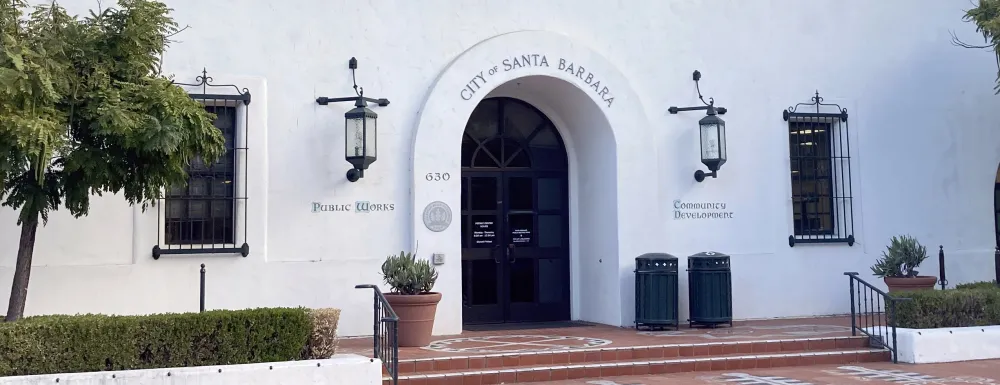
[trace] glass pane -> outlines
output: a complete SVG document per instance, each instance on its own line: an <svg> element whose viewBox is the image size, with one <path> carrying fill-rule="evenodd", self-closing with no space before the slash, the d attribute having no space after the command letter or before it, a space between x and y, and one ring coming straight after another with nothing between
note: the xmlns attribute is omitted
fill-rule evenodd
<svg viewBox="0 0 1000 385"><path fill-rule="evenodd" d="M527 139L532 132L543 122L543 118L536 110L521 103L515 102L508 102L504 104L504 135L511 138L522 139Z"/></svg>
<svg viewBox="0 0 1000 385"><path fill-rule="evenodd" d="M497 178L493 177L471 177L470 205L472 210L496 210L498 198L497 195Z"/></svg>
<svg viewBox="0 0 1000 385"><path fill-rule="evenodd" d="M542 178L538 180L538 210L559 210L563 208L564 198L561 179L553 178Z"/></svg>
<svg viewBox="0 0 1000 385"><path fill-rule="evenodd" d="M530 158L528 156L527 151L522 150L515 153L507 162L507 167L530 168L531 166Z"/></svg>
<svg viewBox="0 0 1000 385"><path fill-rule="evenodd" d="M539 303L559 303L563 302L564 292L564 285L568 278L565 273L569 270L565 268L565 260L555 259L540 259L538 262Z"/></svg>
<svg viewBox="0 0 1000 385"><path fill-rule="evenodd" d="M508 216L508 221L507 225L509 230L510 242L511 243L517 246L526 246L531 244L534 237L534 214L513 214Z"/></svg>
<svg viewBox="0 0 1000 385"><path fill-rule="evenodd" d="M567 168L567 156L565 151L558 139L557 134L550 125L538 133L530 143L530 154L533 168L542 169L552 169L561 170Z"/></svg>
<svg viewBox="0 0 1000 385"><path fill-rule="evenodd" d="M720 159L719 136L718 126L714 124L708 125L701 125L701 159Z"/></svg>
<svg viewBox="0 0 1000 385"><path fill-rule="evenodd" d="M345 152L346 156L364 156L364 126L364 119L349 119L346 121L345 140Z"/></svg>
<svg viewBox="0 0 1000 385"><path fill-rule="evenodd" d="M467 134L463 136L462 146L462 150L461 167L472 167L472 158L474 154L476 149L478 148L478 144L470 138L469 138Z"/></svg>
<svg viewBox="0 0 1000 385"><path fill-rule="evenodd" d="M487 260L466 260L462 261L463 269L466 282L463 286L463 294L464 300L467 304L476 305L486 305L499 303L497 270L500 265L496 264L491 258Z"/></svg>
<svg viewBox="0 0 1000 385"><path fill-rule="evenodd" d="M469 240L472 234L471 227L471 223L468 215L461 215L462 233L462 248L469 248Z"/></svg>
<svg viewBox="0 0 1000 385"><path fill-rule="evenodd" d="M168 218L174 219L185 218L184 214L186 210L186 201L182 200L165 200L165 217Z"/></svg>
<svg viewBox="0 0 1000 385"><path fill-rule="evenodd" d="M496 217L493 215L473 215L471 225L472 233L472 247L479 248L485 248L492 247L497 243L496 234Z"/></svg>
<svg viewBox="0 0 1000 385"><path fill-rule="evenodd" d="M536 259L521 258L523 259L516 259L511 265L509 281L510 287L510 301L513 303L532 303L536 302L536 285L537 281L535 275L536 265L535 267ZM516 247L511 256L516 258Z"/></svg>
<svg viewBox="0 0 1000 385"><path fill-rule="evenodd" d="M496 100L484 100L477 105L470 118L464 131L477 140L482 141L498 134L498 128L500 120L499 114L498 103Z"/></svg>
<svg viewBox="0 0 1000 385"><path fill-rule="evenodd" d="M720 155L720 159L725 160L727 159L726 136L725 133L725 125L724 123L720 125L719 137Z"/></svg>
<svg viewBox="0 0 1000 385"><path fill-rule="evenodd" d="M461 179L461 206L460 210L469 210L469 178L465 177Z"/></svg>
<svg viewBox="0 0 1000 385"><path fill-rule="evenodd" d="M203 218L207 217L206 202L199 200L193 200L189 201L188 210L188 218Z"/></svg>
<svg viewBox="0 0 1000 385"><path fill-rule="evenodd" d="M514 210L533 210L534 206L533 179L529 177L510 177L508 181L506 194L509 201L509 209Z"/></svg>
<svg viewBox="0 0 1000 385"><path fill-rule="evenodd" d="M366 117L365 121L364 142L366 156L373 157L377 157L377 122L375 117Z"/></svg>
<svg viewBox="0 0 1000 385"><path fill-rule="evenodd" d="M563 220L560 215L538 215L538 247L547 248L555 248L563 246L563 231L562 233Z"/></svg>
<svg viewBox="0 0 1000 385"><path fill-rule="evenodd" d="M207 191L208 183L206 179L202 178L191 178L188 183L188 195L193 196L202 196L207 195Z"/></svg>
<svg viewBox="0 0 1000 385"><path fill-rule="evenodd" d="M476 153L473 160L473 167L480 167L493 168L500 167L500 162L502 158L502 142L497 139L492 139L485 142L481 148Z"/></svg>

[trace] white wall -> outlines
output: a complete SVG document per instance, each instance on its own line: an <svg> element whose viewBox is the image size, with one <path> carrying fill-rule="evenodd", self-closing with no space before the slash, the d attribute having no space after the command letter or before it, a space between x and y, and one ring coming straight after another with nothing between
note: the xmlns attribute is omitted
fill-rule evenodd
<svg viewBox="0 0 1000 385"><path fill-rule="evenodd" d="M356 355L338 355L329 359L251 364L172 368L120 371L112 371L0 377L0 385L30 385L48 383L57 383L71 385L168 385L205 384L238 385L312 384L333 385L376 385L382 383L382 362Z"/></svg>
<svg viewBox="0 0 1000 385"><path fill-rule="evenodd" d="M573 78L541 69L505 75L480 94L521 96L549 114L570 146L574 317L622 325L631 324L633 257L645 252L664 251L682 257L702 250L733 254L735 317L756 318L844 313L849 309L844 271L857 271L869 278L869 267L892 235L909 232L935 252L938 244L946 246L951 284L991 278L993 238L993 182L1000 159L1000 134L993 127L999 118L992 89L997 64L989 53L952 46L949 31L970 42L979 42L973 26L960 20L968 3L927 0L708 1L684 0L611 3L595 1L386 1L370 3L303 0L291 6L278 2L168 0L184 30L165 57L165 69L189 83L205 68L221 83L236 83L254 93L250 109L250 256L150 257L156 236L156 212L140 213L112 195L95 199L90 217L77 220L60 211L39 231L27 313L137 313L197 310L198 263L208 264L208 307L302 306L343 308L342 335L370 334L370 293L353 289L356 283L379 283L378 267L385 255L418 245L420 254L446 253L437 290L444 293L435 333L458 333L461 322L458 223L441 233L429 234L418 215L430 200L457 201L457 183L427 186L414 177L438 169L453 169L461 130L475 103L462 103L457 92L475 70L511 53L571 54L605 77L616 99L611 109ZM850 114L856 245L786 245L792 231L787 130L780 111L810 98L817 89L828 103L840 103ZM357 184L344 180L342 115L351 105L316 106L315 97L351 95L351 78L345 62L353 56L359 59L358 81L368 95L393 101L379 112L379 158ZM698 168L697 113L667 114L667 107L698 105L690 72L702 71L702 92L726 108L729 159L717 178L696 184L691 175ZM673 220L671 201L726 201L733 220ZM11 279L18 234L14 211L0 209L0 284ZM394 212L370 213L311 213L311 203L350 204L357 200L395 204ZM97 4L88 0L61 1L80 14ZM527 92L496 86L524 75ZM936 258L930 258L920 271L937 274ZM614 202L595 209L592 202Z"/></svg>

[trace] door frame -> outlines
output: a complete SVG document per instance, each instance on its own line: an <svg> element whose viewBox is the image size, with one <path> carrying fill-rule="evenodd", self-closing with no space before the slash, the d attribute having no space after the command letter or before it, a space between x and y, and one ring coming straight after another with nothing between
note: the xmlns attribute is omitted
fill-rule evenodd
<svg viewBox="0 0 1000 385"><path fill-rule="evenodd" d="M555 135L561 154L565 161L562 166L536 163L534 159L525 167L506 166L506 159L500 159L498 167L467 165L464 152L461 172L461 184L463 199L461 209L462 227L462 292L472 292L472 267L466 265L465 261L492 259L499 265L496 270L497 304L475 305L468 304L474 297L467 300L463 297L463 324L477 324L556 321L567 321L571 319L572 287L572 258L570 238L570 179L568 153L562 137L550 118L529 103L513 98L500 97L485 99L481 102L497 101L497 126L493 139L515 139L507 129L505 106L515 103L534 111L541 119L540 124L520 142L524 152L533 148L529 142L539 133L549 130ZM535 260L533 268L533 302L516 303L512 301L511 292L512 267L516 260L517 247L510 249L512 230L509 226L510 207L509 180L519 176L530 177L532 181L532 231L529 252ZM544 210L552 215L558 210L561 232L558 246L551 249L558 254L555 258L544 258L545 252L538 246L539 218L543 214L539 208L539 179L555 178L559 180L560 208ZM497 204L495 210L471 210L471 180L478 177L495 177ZM473 234L466 234L473 229L473 215L495 215L495 245L489 249L469 247L473 241ZM560 296L545 299L558 302L543 302L542 260L557 263L555 277L562 277L559 288ZM470 135L467 130L463 135L463 153L466 140L474 140L480 144L472 154L473 159L489 139L469 139L465 137Z"/></svg>

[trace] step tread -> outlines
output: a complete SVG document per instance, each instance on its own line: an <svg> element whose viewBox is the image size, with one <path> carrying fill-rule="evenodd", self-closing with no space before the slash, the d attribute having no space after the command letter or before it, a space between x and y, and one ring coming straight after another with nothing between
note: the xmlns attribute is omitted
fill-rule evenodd
<svg viewBox="0 0 1000 385"><path fill-rule="evenodd" d="M664 348L701 347L748 345L766 343L782 343L791 344L818 341L833 341L842 340L867 341L869 337L861 336L834 336L832 337L818 337L787 339L763 340L719 341L696 343L686 343L639 345L585 348L581 349L568 349L534 352L518 352L498 353L472 354L461 356L448 356L407 359L400 359L399 363L412 363L461 359L507 357L533 355L550 355L570 353L629 350Z"/></svg>
<svg viewBox="0 0 1000 385"><path fill-rule="evenodd" d="M783 345L778 342L753 345L749 344L728 344L695 345L679 344L644 346L632 346L598 349L580 349L549 352L511 353L488 356L469 356L400 361L399 370L400 375L463 370L490 369L504 369L516 367L554 365L583 364L637 360L653 360L734 355L753 355L783 353L796 353L842 349L860 349L869 347L865 338L831 338L793 341L788 341Z"/></svg>
<svg viewBox="0 0 1000 385"><path fill-rule="evenodd" d="M593 362L574 364L550 364L497 368L463 369L405 374L400 375L399 379L431 378L474 375L489 373L524 372L529 371L559 369L586 368L644 365L666 363L675 363L723 361L729 360L794 357L835 356L853 354L884 353L885 349L867 348L856 348L852 349L835 349L819 351L807 351L754 354L743 354L717 355L690 357L678 357L654 359L621 360L617 361Z"/></svg>

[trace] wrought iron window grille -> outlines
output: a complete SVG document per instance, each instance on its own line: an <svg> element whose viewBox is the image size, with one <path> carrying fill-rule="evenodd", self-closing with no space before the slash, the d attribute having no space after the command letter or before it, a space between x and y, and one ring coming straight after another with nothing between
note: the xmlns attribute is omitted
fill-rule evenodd
<svg viewBox="0 0 1000 385"><path fill-rule="evenodd" d="M187 167L189 178L185 185L167 188L159 202L157 213L157 243L152 250L153 259L158 259L163 255L208 254L228 254L249 256L249 247L247 237L248 222L247 197L249 167L247 139L248 127L248 106L252 100L250 90L230 84L220 85L212 84L213 80L203 68L202 74L195 79L195 83L173 83L178 86L198 88L189 92L190 96L204 105L207 111L216 115L215 126L220 129L225 139L226 152L213 164L205 164L196 156Z"/></svg>
<svg viewBox="0 0 1000 385"><path fill-rule="evenodd" d="M793 208L793 234L788 237L790 248L800 243L847 243L850 247L855 244L854 228L850 142L847 110L836 104L826 104L817 90L810 103L799 103L783 111L783 118L787 123L789 142L791 201Z"/></svg>

